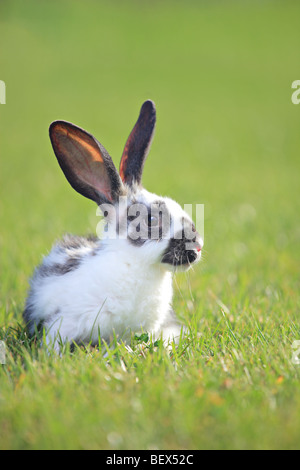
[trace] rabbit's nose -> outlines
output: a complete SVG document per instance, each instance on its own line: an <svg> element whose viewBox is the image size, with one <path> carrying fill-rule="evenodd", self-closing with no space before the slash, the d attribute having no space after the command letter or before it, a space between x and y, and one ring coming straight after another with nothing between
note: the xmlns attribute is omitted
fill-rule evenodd
<svg viewBox="0 0 300 470"><path fill-rule="evenodd" d="M195 244L195 249L198 253L202 250L203 244L201 241L194 240Z"/></svg>

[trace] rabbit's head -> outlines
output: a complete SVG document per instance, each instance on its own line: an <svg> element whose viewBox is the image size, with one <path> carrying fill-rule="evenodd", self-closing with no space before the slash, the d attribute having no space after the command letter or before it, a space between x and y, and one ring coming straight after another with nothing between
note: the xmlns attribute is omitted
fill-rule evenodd
<svg viewBox="0 0 300 470"><path fill-rule="evenodd" d="M60 166L72 187L81 194L97 203L105 220L105 228L103 238L126 250L132 250L133 257L146 260L150 263L160 263L168 269L180 268L187 269L194 263L199 261L203 243L189 215L172 199L155 195L143 188L141 181L144 164L149 151L155 128L156 114L154 103L148 99L142 106L139 117L126 143L121 160L119 173L115 167L111 158L106 150L93 136L82 129L70 123L63 121L54 121L50 127L50 136L54 151Z"/></svg>

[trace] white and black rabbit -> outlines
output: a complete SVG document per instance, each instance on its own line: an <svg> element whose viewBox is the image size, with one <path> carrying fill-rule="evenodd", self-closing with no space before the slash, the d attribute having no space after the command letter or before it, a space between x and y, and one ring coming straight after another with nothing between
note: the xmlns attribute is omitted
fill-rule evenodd
<svg viewBox="0 0 300 470"><path fill-rule="evenodd" d="M50 127L50 137L57 160L67 179L74 189L100 206L106 225L102 239L95 236L85 237L67 235L55 245L34 273L23 316L31 334L38 328L45 328L47 338L58 350L60 342L90 342L97 345L100 337L108 341L115 335L127 342L132 332L145 331L166 340L179 338L181 327L171 307L172 295L172 276L176 269L187 269L200 259L203 242L196 230L188 214L174 200L149 193L141 184L141 176L155 128L156 114L154 103L148 99L142 106L139 117L126 143L121 160L119 174L107 151L92 135L70 123L63 121L54 121Z"/></svg>

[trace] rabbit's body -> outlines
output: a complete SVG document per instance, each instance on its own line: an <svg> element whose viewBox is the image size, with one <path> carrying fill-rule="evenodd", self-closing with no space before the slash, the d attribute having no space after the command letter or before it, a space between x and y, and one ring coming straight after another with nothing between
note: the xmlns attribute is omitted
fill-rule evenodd
<svg viewBox="0 0 300 470"><path fill-rule="evenodd" d="M168 316L172 295L172 282L171 273L159 265L150 266L141 272L141 261L134 255L133 250L123 252L106 243L100 242L97 249L83 250L85 255L76 259L76 265L67 253L64 257L57 253L61 247L56 245L33 277L31 294L28 300L26 318L34 318L36 324L43 323L52 338L58 333L63 338L78 341L90 341L94 343L98 341L99 335L107 341L112 338L113 331L122 339L127 340L132 332L136 332L142 330L157 333ZM116 270L115 265L122 266Z"/></svg>
<svg viewBox="0 0 300 470"><path fill-rule="evenodd" d="M161 334L165 339L178 337L181 328L172 311L172 272L178 268L188 268L191 263L199 260L202 243L189 217L175 201L148 192L140 184L142 168L154 129L153 119L154 107L152 102L146 102L143 106L139 119L126 144L121 162L120 177L105 149L90 135L68 123L57 121L49 131L57 158L68 180L75 189L98 203L105 217L106 227L101 241L98 237L79 237L68 235L55 245L34 273L24 313L24 318L32 335L37 325L45 327L48 339L58 345L59 340L98 343L99 337L109 341L115 333L120 339L128 340L132 332L147 331L157 337ZM193 228L192 235L187 237L184 231L186 227ZM186 241L197 243L190 249L186 249ZM90 167L96 163L97 167L92 171ZM137 214L140 218L137 231Z"/></svg>
<svg viewBox="0 0 300 470"><path fill-rule="evenodd" d="M102 338L108 341L112 338L114 330L116 335L124 340L128 340L131 332L136 332L142 330L158 334L169 314L172 297L172 274L159 264L144 267L144 259L139 259L134 252L134 248L122 250L122 244L114 247L114 243L100 241L87 251L85 243L81 249L73 251L76 258L72 258L72 250L68 250L62 255L60 244L56 245L37 270L32 280L32 286L25 313L25 319L30 322L30 329L34 330L34 323L43 324L54 339L58 333L62 338L97 343L100 334Z"/></svg>

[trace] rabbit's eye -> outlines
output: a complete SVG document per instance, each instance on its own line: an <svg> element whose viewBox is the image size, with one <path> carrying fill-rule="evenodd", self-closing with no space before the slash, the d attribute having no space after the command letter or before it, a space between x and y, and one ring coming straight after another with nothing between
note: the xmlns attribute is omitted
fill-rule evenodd
<svg viewBox="0 0 300 470"><path fill-rule="evenodd" d="M158 217L154 215L149 214L147 218L147 223L148 227L155 227L159 225L159 217Z"/></svg>

